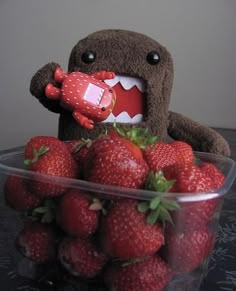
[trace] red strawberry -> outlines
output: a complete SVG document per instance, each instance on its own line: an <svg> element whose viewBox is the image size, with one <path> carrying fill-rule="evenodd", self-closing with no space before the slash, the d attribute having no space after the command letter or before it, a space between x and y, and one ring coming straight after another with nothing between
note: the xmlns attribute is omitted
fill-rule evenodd
<svg viewBox="0 0 236 291"><path fill-rule="evenodd" d="M159 257L155 255L149 258L144 259L137 262L131 263L127 265L123 265L120 263L112 263L105 273L105 280L106 284L110 290L123 291L162 291L163 289L172 278L172 273L170 269L164 261Z"/></svg>
<svg viewBox="0 0 236 291"><path fill-rule="evenodd" d="M213 190L214 186L213 185L212 179L206 176L197 165L189 164L190 163L186 163L182 164L177 164L168 166L163 168L164 177L168 180L175 180L175 182L169 191L170 192L191 193L195 193L200 192L209 191Z"/></svg>
<svg viewBox="0 0 236 291"><path fill-rule="evenodd" d="M31 209L37 206L41 203L41 198L38 197L28 190L28 180L24 179L24 178L12 175L10 175L9 177L8 175L5 185L4 192L6 201L9 206L16 210L21 211Z"/></svg>
<svg viewBox="0 0 236 291"><path fill-rule="evenodd" d="M85 179L89 181L98 183L118 186L132 188L140 188L144 184L148 171L148 167L143 158L140 148L127 139L107 135L100 137L93 142L88 151L85 168Z"/></svg>
<svg viewBox="0 0 236 291"><path fill-rule="evenodd" d="M163 170L164 175L167 180L175 180L174 184L168 192L178 192L187 194L188 193L206 192L211 191L214 187L212 179L206 176L197 165L185 164L174 164L176 165L165 167ZM180 210L174 211L172 215L174 222L177 228L186 229L192 229L201 228L202 225L208 224L216 210L219 204L219 200L215 198L211 198L203 197L202 200L198 200L194 201L194 196L192 201L188 201L180 203Z"/></svg>
<svg viewBox="0 0 236 291"><path fill-rule="evenodd" d="M38 152L35 152L35 157L31 160L26 160L28 166L31 171L35 172L35 175L32 175L32 179L30 185L31 190L36 194L41 197L50 196L58 196L62 194L67 190L67 186L60 185L57 180L54 182L55 177L76 178L78 172L76 163L66 147L66 150L60 147L54 145L45 147L41 147ZM53 176L50 182L42 181L38 174L43 174Z"/></svg>
<svg viewBox="0 0 236 291"><path fill-rule="evenodd" d="M159 223L152 224L148 224L146 220L147 218L146 214L139 211L137 201L129 199L125 199L121 200L117 200L111 207L107 215L102 219L100 227L101 227L100 239L102 248L104 252L111 256L126 259L135 258L147 256L152 254L159 250L164 243L164 238L162 228Z"/></svg>
<svg viewBox="0 0 236 291"><path fill-rule="evenodd" d="M202 226L205 226L209 224L209 223L213 218L213 216L220 204L220 203L219 199L213 198L211 199L193 202L185 202L179 203L180 209L172 212L172 218L176 229L183 231L197 229L201 229Z"/></svg>
<svg viewBox="0 0 236 291"><path fill-rule="evenodd" d="M75 276L80 276L88 278L91 278L97 275L101 271L103 267L106 262L106 257L92 242L88 240L84 240L80 238L66 238L60 243L59 250L59 256L61 263L69 272Z"/></svg>
<svg viewBox="0 0 236 291"><path fill-rule="evenodd" d="M174 141L169 144L176 150L177 160L178 163L193 163L194 161L194 155L192 147L187 143L182 141Z"/></svg>
<svg viewBox="0 0 236 291"><path fill-rule="evenodd" d="M175 148L170 145L170 144L162 142L156 142L155 144L151 144L146 147L143 151L143 154L146 161L149 167L149 169L155 172L164 167L170 165L175 164L177 160L177 157Z"/></svg>
<svg viewBox="0 0 236 291"><path fill-rule="evenodd" d="M55 253L54 243L55 237L51 228L47 225L39 223L31 223L24 227L24 229L17 235L16 242L16 247L21 253L21 254L25 256L31 260L41 264L50 260L54 257Z"/></svg>
<svg viewBox="0 0 236 291"><path fill-rule="evenodd" d="M75 236L87 237L96 231L98 225L99 213L98 209L94 208L95 204L86 196L86 194L79 190L74 190L69 191L62 197L58 208L57 219L58 224L70 235Z"/></svg>
<svg viewBox="0 0 236 291"><path fill-rule="evenodd" d="M219 188L223 185L225 178L222 172L214 165L208 162L204 162L204 163L199 165L200 169L201 169L202 173L205 173L205 175L212 179L213 183L213 189L215 190Z"/></svg>
<svg viewBox="0 0 236 291"><path fill-rule="evenodd" d="M88 150L88 149L91 144L91 140L72 140L68 142L67 141L66 145L76 162L77 162L79 170L79 174L78 174L80 178L83 178L84 166L84 165L86 162L86 157Z"/></svg>
<svg viewBox="0 0 236 291"><path fill-rule="evenodd" d="M25 159L29 159L30 160L34 158L34 150L39 151L41 147L47 147L54 146L59 147L66 151L66 147L65 143L61 141L57 138L52 136L34 136L26 143L25 150Z"/></svg>
<svg viewBox="0 0 236 291"><path fill-rule="evenodd" d="M168 231L165 233L166 243L163 250L163 255L169 266L175 271L179 273L187 272L191 271L200 266L203 262L209 255L214 245L214 236L207 227L202 227L201 229L184 232L180 232Z"/></svg>

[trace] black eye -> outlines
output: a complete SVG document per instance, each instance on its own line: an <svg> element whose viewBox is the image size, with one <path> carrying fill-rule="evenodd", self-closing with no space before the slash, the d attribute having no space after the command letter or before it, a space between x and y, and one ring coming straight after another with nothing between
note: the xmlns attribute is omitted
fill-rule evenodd
<svg viewBox="0 0 236 291"><path fill-rule="evenodd" d="M92 51L86 51L82 54L81 58L83 62L89 64L95 61L96 57L96 53Z"/></svg>
<svg viewBox="0 0 236 291"><path fill-rule="evenodd" d="M101 110L104 111L107 109L104 107L102 107Z"/></svg>
<svg viewBox="0 0 236 291"><path fill-rule="evenodd" d="M146 59L149 64L154 65L158 64L160 61L160 57L159 53L155 51L152 51L148 53Z"/></svg>

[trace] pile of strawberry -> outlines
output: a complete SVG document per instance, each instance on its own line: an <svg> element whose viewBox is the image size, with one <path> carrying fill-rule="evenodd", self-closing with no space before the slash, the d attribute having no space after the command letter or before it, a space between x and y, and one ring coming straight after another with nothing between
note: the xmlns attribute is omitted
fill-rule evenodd
<svg viewBox="0 0 236 291"><path fill-rule="evenodd" d="M5 186L5 196L7 205L24 214L25 226L16 237L16 247L24 256L37 263L56 261L74 278L84 278L88 279L101 277L109 291L161 291L176 275L192 271L199 267L209 255L214 245L214 234L211 230L210 223L220 204L219 199L208 199L197 201L176 201L170 194L168 200L165 192L181 193L184 197L196 192L211 192L222 186L225 177L213 164L197 160L191 147L187 143L179 141L164 143L149 135L145 129L125 128L116 128L94 140L73 140L65 143L54 137L36 136L29 140L25 147L25 164L30 173L29 177L8 176ZM80 189L62 178L80 179L96 183L136 189L143 189L157 192L153 199L147 200L140 196L122 197L122 187L119 196L112 193L90 193Z"/></svg>

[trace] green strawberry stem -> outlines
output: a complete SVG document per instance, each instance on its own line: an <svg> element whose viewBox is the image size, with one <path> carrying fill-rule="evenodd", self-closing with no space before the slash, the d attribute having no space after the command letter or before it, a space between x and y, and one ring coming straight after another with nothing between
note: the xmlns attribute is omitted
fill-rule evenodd
<svg viewBox="0 0 236 291"><path fill-rule="evenodd" d="M56 206L54 200L50 199L45 199L42 205L37 207L32 210L31 218L35 221L40 221L43 223L50 223L55 219L56 213L55 215L56 210Z"/></svg>
<svg viewBox="0 0 236 291"><path fill-rule="evenodd" d="M43 146L42 145L38 151L34 148L33 149L33 159L28 159L24 160L24 164L27 166L29 166L38 161L39 157L40 157L45 154L45 153L49 151L49 147Z"/></svg>
<svg viewBox="0 0 236 291"><path fill-rule="evenodd" d="M129 140L139 147L139 148L144 149L147 145L155 143L157 140L158 139L157 136L153 136L149 133L147 128L141 128L133 126L126 127L121 125L118 127L116 123L114 121L113 126L114 130L116 131L119 136Z"/></svg>
<svg viewBox="0 0 236 291"><path fill-rule="evenodd" d="M147 223L152 225L156 223L159 219L164 225L166 221L168 221L173 224L172 217L171 219L170 211L179 209L179 205L175 201L166 199L160 194L155 197L150 201L146 201L138 203L138 211L143 213L147 213ZM161 170L155 173L151 171L148 176L146 184L145 189L154 191L159 192L167 192L171 188L175 181L174 180L168 181L165 178Z"/></svg>
<svg viewBox="0 0 236 291"><path fill-rule="evenodd" d="M122 263L122 267L126 267L132 264L133 264L137 263L142 262L149 258L149 256L147 257L136 258L130 259Z"/></svg>
<svg viewBox="0 0 236 291"><path fill-rule="evenodd" d="M92 141L91 139L87 139L81 138L81 140L78 140L78 141L73 148L73 154L75 154L81 150L81 148L85 147L83 146L89 147L91 145Z"/></svg>
<svg viewBox="0 0 236 291"><path fill-rule="evenodd" d="M155 173L152 171L149 172L145 187L145 189L158 192L168 192L168 190L172 187L175 182L174 180L166 180L161 170L159 170Z"/></svg>

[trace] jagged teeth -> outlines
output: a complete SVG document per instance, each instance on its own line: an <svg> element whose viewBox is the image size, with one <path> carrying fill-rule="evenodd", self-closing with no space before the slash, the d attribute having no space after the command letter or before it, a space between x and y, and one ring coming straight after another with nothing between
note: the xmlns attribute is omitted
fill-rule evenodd
<svg viewBox="0 0 236 291"><path fill-rule="evenodd" d="M108 123L106 122L114 123L112 122L129 123L134 124L139 123L143 120L143 116L142 114L138 114L131 118L127 112L122 112L117 116L115 117L112 112L105 121L102 122L104 123Z"/></svg>
<svg viewBox="0 0 236 291"><path fill-rule="evenodd" d="M115 75L117 76L113 79L108 79L104 81L105 83L112 87L114 86L119 82L121 83L122 87L126 90L128 90L135 86L140 90L138 91L144 92L145 88L144 83L140 78L128 77L130 76Z"/></svg>

